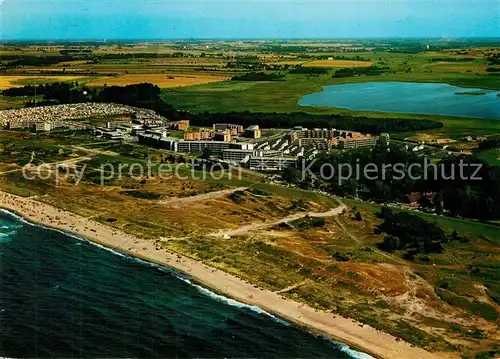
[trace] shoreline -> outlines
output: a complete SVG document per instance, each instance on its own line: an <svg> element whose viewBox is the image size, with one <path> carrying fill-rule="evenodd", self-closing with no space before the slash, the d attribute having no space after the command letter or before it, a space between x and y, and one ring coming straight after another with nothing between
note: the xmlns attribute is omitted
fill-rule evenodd
<svg viewBox="0 0 500 359"><path fill-rule="evenodd" d="M431 353L388 334L354 320L315 309L305 304L284 297L279 294L258 287L233 275L182 255L162 249L158 251L152 240L138 238L112 227L38 201L0 191L0 207L22 218L27 222L63 232L119 252L125 255L170 268L193 279L198 284L226 297L248 305L258 307L272 315L318 334L324 334L340 344L348 345L350 349L358 351L380 358L408 358L423 359L449 356Z"/></svg>

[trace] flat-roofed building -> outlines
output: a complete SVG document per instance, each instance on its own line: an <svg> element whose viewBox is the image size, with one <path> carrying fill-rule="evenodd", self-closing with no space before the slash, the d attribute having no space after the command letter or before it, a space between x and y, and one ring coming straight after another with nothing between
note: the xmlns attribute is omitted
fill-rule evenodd
<svg viewBox="0 0 500 359"><path fill-rule="evenodd" d="M279 150L260 150L260 153L261 151L263 157L282 157L283 155L283 151Z"/></svg>
<svg viewBox="0 0 500 359"><path fill-rule="evenodd" d="M253 155L256 152L252 149L250 150L248 149L226 149L222 151L223 156L223 160L228 161L241 162Z"/></svg>
<svg viewBox="0 0 500 359"><path fill-rule="evenodd" d="M174 130L185 131L187 131L189 128L190 124L189 120L180 120L182 121L178 121L172 122L170 124L170 128Z"/></svg>
<svg viewBox="0 0 500 359"><path fill-rule="evenodd" d="M224 123L216 123L214 124L213 125L213 129L217 131L222 131L229 130L229 133L234 136L244 132L244 130L243 126L234 124Z"/></svg>
<svg viewBox="0 0 500 359"><path fill-rule="evenodd" d="M120 140L124 138L125 134L124 132L116 131L112 131L110 132L106 132L102 134L102 137L112 140Z"/></svg>
<svg viewBox="0 0 500 359"><path fill-rule="evenodd" d="M301 147L308 148L315 148L323 150L328 150L330 146L329 142L330 142L328 138L300 138L297 140L297 144Z"/></svg>
<svg viewBox="0 0 500 359"><path fill-rule="evenodd" d="M23 120L19 121L8 121L6 125L7 128L12 130L15 129L27 129L31 131L43 131L47 132L58 128L67 126L68 124L64 122L60 121L38 121Z"/></svg>
<svg viewBox="0 0 500 359"><path fill-rule="evenodd" d="M324 129L303 129L295 131L287 136L293 141L303 138L319 138L330 139L338 137L347 138L363 137L362 133L352 131L332 129L328 129L322 128Z"/></svg>
<svg viewBox="0 0 500 359"><path fill-rule="evenodd" d="M219 141L230 142L231 140L231 134L224 132L216 132L214 138L215 141Z"/></svg>
<svg viewBox="0 0 500 359"><path fill-rule="evenodd" d="M378 138L377 143L380 143L387 146L390 142L390 135L387 133L382 133Z"/></svg>
<svg viewBox="0 0 500 359"><path fill-rule="evenodd" d="M244 133L245 137L256 139L260 138L261 136L261 131L258 125L252 125L247 128Z"/></svg>
<svg viewBox="0 0 500 359"><path fill-rule="evenodd" d="M373 137L369 136L365 136L364 138L352 138L333 140L331 141L337 141L337 142L339 149L351 149L363 147L373 147L377 144L377 139Z"/></svg>
<svg viewBox="0 0 500 359"><path fill-rule="evenodd" d="M158 147L158 142L161 137L160 135L153 134L147 133L149 134L143 133L145 134L138 134L138 140L139 144L140 144L152 147Z"/></svg>
<svg viewBox="0 0 500 359"><path fill-rule="evenodd" d="M177 138L169 137L163 137L158 140L158 142L159 148L172 151L178 151L178 144L179 140Z"/></svg>
<svg viewBox="0 0 500 359"><path fill-rule="evenodd" d="M221 153L225 149L229 149L231 144L230 142L218 141L179 141L178 146L178 151L187 153L190 152L202 152L205 148L209 149L213 153Z"/></svg>
<svg viewBox="0 0 500 359"><path fill-rule="evenodd" d="M252 150L256 147L255 146L253 143L243 142L239 142L237 143L233 142L231 146L231 148L238 148L243 149Z"/></svg>
<svg viewBox="0 0 500 359"><path fill-rule="evenodd" d="M194 141L207 140L213 138L215 134L213 131L201 131L197 132L188 132L184 133L184 140L187 141Z"/></svg>
<svg viewBox="0 0 500 359"><path fill-rule="evenodd" d="M291 167L296 167L298 158L296 157L273 157L255 156L251 156L249 163L249 168L253 170L260 171L280 171L286 168Z"/></svg>

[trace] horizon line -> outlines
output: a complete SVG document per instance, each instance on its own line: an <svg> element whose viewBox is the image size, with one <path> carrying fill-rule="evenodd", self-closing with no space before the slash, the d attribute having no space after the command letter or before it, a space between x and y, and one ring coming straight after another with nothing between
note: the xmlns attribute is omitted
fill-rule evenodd
<svg viewBox="0 0 500 359"><path fill-rule="evenodd" d="M339 40L421 40L444 40L448 41L453 40L478 40L482 39L487 40L500 40L500 36L458 36L454 37L440 36L428 36L424 37L412 36L369 36L365 37L267 37L256 38L246 37L217 37L197 38L193 37L165 38L46 38L34 39L22 38L0 39L0 43L11 42L54 42L58 41L63 42L104 42L102 43L117 41L151 41L155 42L164 41L218 41L222 40L227 41L265 41L288 40L328 40L332 41Z"/></svg>

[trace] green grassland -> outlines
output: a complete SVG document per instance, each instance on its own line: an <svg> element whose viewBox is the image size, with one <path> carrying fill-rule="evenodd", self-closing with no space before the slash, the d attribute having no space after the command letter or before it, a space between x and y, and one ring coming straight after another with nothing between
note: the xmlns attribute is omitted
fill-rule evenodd
<svg viewBox="0 0 500 359"><path fill-rule="evenodd" d="M477 153L476 154L477 157L482 159L492 165L499 165L500 167L500 149L496 148L497 149L493 149L481 151Z"/></svg>
<svg viewBox="0 0 500 359"><path fill-rule="evenodd" d="M34 100L34 97L12 97L0 95L0 109L4 110L9 109L15 109L24 108L25 106L25 102L32 101Z"/></svg>

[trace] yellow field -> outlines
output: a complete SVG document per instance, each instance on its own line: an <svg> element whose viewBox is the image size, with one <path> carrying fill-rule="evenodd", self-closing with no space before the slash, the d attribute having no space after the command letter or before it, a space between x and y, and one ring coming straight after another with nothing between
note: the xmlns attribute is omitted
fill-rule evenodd
<svg viewBox="0 0 500 359"><path fill-rule="evenodd" d="M302 60L285 60L281 61L271 62L271 64L280 65L300 65L304 63L306 61Z"/></svg>
<svg viewBox="0 0 500 359"><path fill-rule="evenodd" d="M305 67L327 67L336 68L357 67L368 67L373 64L372 62L364 61L341 60L337 60L333 59L334 60L316 60L308 62L303 65Z"/></svg>
<svg viewBox="0 0 500 359"><path fill-rule="evenodd" d="M104 86L105 83L109 86L114 85L120 85L120 86L138 83L151 83L155 84L161 88L181 87L222 81L230 79L228 77L207 75L205 74L197 74L193 73L192 75L184 74L129 74L117 77L112 77L98 80L87 83L90 86Z"/></svg>
<svg viewBox="0 0 500 359"><path fill-rule="evenodd" d="M227 64L227 61L219 59L201 58L162 58L164 59L153 60L148 63L154 65L166 65L187 66L223 66Z"/></svg>
<svg viewBox="0 0 500 359"><path fill-rule="evenodd" d="M82 78L82 76L0 76L0 90L2 90L14 87L21 87L27 84L45 83L52 82L63 82L76 80Z"/></svg>

